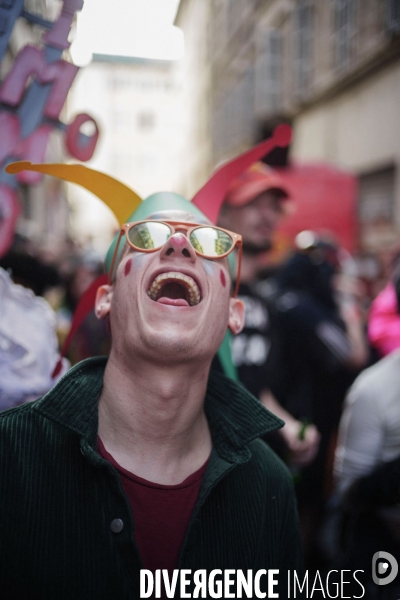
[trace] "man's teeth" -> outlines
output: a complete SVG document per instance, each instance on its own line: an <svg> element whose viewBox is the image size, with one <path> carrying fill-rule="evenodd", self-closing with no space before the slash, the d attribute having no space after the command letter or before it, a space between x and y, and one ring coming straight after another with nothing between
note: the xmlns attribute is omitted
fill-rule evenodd
<svg viewBox="0 0 400 600"><path fill-rule="evenodd" d="M152 300L157 301L158 292L166 281L181 281L188 291L189 295L189 302L190 306L197 305L201 299L200 292L197 284L193 278L178 272L166 272L168 273L163 273L157 276L152 283L147 293Z"/></svg>

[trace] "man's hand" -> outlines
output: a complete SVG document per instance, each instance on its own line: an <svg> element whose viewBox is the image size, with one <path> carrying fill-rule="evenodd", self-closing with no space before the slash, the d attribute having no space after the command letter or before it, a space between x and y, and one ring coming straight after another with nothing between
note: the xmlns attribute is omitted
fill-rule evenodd
<svg viewBox="0 0 400 600"><path fill-rule="evenodd" d="M314 424L305 425L292 417L286 421L285 425L280 431L283 438L290 452L290 463L296 466L303 467L309 464L314 460L319 448L320 438L320 434Z"/></svg>
<svg viewBox="0 0 400 600"><path fill-rule="evenodd" d="M314 424L306 424L296 419L287 411L283 408L269 390L263 390L260 395L260 400L263 405L277 416L285 421L285 426L278 431L284 439L290 453L290 461L292 465L303 467L308 465L314 460L319 448L320 438L320 434Z"/></svg>

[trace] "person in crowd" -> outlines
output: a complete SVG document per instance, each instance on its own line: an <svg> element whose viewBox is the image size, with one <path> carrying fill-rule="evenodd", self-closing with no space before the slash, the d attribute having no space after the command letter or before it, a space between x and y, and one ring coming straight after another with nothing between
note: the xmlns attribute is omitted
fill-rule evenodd
<svg viewBox="0 0 400 600"><path fill-rule="evenodd" d="M341 270L339 247L330 239L322 237L310 231L303 231L296 238L297 249L276 275L277 288L276 305L278 317L278 330L284 347L285 377L281 377L277 395L287 410L304 423L314 422L320 433L320 445L315 461L301 470L301 476L296 487L300 513L305 532L306 550L309 563L320 562L321 556L317 542L317 537L324 513L325 504L332 487L332 456L344 397L347 389L361 368L365 366L368 358L368 350L363 329L362 315L357 308L357 299L349 295L348 285L344 294L339 296L336 282Z"/></svg>
<svg viewBox="0 0 400 600"><path fill-rule="evenodd" d="M44 299L35 295L32 290L14 282L9 273L0 267L0 411L15 406L37 399L53 387L55 381L51 376L59 357L55 324L55 313ZM68 360L62 359L59 377L65 373L69 366Z"/></svg>
<svg viewBox="0 0 400 600"><path fill-rule="evenodd" d="M64 342L71 325L74 313L82 296L93 282L103 273L103 265L96 253L81 251L72 263L72 267L65 279L65 295L57 313L59 328L60 339ZM76 333L68 349L67 356L72 365L86 358L98 355L108 355L110 350L110 337L106 322L98 320L92 310L86 317Z"/></svg>
<svg viewBox="0 0 400 600"><path fill-rule="evenodd" d="M139 598L141 569L175 569L223 569L280 570L276 591L282 599L288 597L286 586L288 569L301 572L301 554L294 494L288 470L259 437L283 424L236 382L208 370L228 327L237 335L243 326L243 304L232 292L228 254L241 244L240 234L212 227L195 206L174 194L165 193L145 199L121 230L105 261L110 283L98 289L95 310L98 319L109 319L112 338L110 357L89 359L74 366L46 396L32 404L0 414L0 586L2 598L25 599L80 599ZM261 592L267 592L266 577L261 578Z"/></svg>
<svg viewBox="0 0 400 600"><path fill-rule="evenodd" d="M237 367L240 381L266 406L286 422L279 435L269 436L268 441L291 466L295 478L306 552L307 564L311 564L319 554L316 550L316 537L322 518L325 503L329 452L333 452L333 434L338 425L341 403L346 389L357 372L366 362L367 351L360 318L353 306L344 310L346 323L341 316L334 296L333 277L338 266L336 249L330 244L315 246L313 240L300 250L270 277L267 282L260 272L259 256L272 248L273 235L285 212L285 204L292 194L277 172L260 162L246 171L231 184L219 217L219 225L235 229L243 236L243 256L242 279L239 294L245 303L245 326L241 334L232 340L233 359Z"/></svg>
<svg viewBox="0 0 400 600"><path fill-rule="evenodd" d="M46 264L38 258L25 252L10 250L8 253L0 258L0 267L9 272L14 283L19 284L33 291L35 295L45 297L48 291L61 285L62 281L60 276L57 270L54 266Z"/></svg>
<svg viewBox="0 0 400 600"><path fill-rule="evenodd" d="M59 360L55 313L45 299L48 293L60 286L61 278L56 268L45 264L38 258L28 253L17 238L11 249L0 258L0 411L35 400L52 388L55 382L52 376L53 369ZM62 358L58 378L65 373L69 366L68 360Z"/></svg>
<svg viewBox="0 0 400 600"><path fill-rule="evenodd" d="M341 421L335 463L335 473L337 481L337 493L340 499L343 517L342 545L340 549L342 556L340 563L341 568L362 569L369 573L372 556L379 551L384 550L396 557L400 557L400 511L399 507L400 495L400 405L399 401L400 389L398 373L400 366L400 349L396 349L378 362L362 372L351 387L347 397ZM378 593L378 587L371 582L368 598L381 598ZM395 597L395 592L391 586L388 598ZM400 593L398 582L396 592Z"/></svg>
<svg viewBox="0 0 400 600"><path fill-rule="evenodd" d="M389 269L390 273L388 282L384 289L379 293L372 303L370 310L368 321L368 336L372 347L376 349L379 357L384 357L395 349L400 348L400 315L398 310L400 295L400 248L398 243L392 250L389 262Z"/></svg>
<svg viewBox="0 0 400 600"><path fill-rule="evenodd" d="M282 352L282 345L276 322L276 313L274 302L264 292L265 279L260 279L260 256L273 247L273 235L285 212L285 204L291 196L291 192L276 171L262 163L257 163L243 173L231 184L222 206L218 221L221 226L238 231L243 236L243 256L239 296L245 303L245 323L242 332L232 340L232 349L233 361L237 368L240 381L268 408L286 422L284 428L279 432L286 452L290 453L290 460L297 465L305 465L312 461L318 449L319 435L315 426L311 423L307 427L282 406L274 394L281 377L286 378L287 374L283 374L286 365ZM276 449L280 449L282 444L279 439L269 437L269 441Z"/></svg>

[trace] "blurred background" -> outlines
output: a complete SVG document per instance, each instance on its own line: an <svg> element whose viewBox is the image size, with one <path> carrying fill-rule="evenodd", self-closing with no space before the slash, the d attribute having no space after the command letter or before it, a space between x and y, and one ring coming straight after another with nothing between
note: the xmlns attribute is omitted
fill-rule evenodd
<svg viewBox="0 0 400 600"><path fill-rule="evenodd" d="M87 113L96 121L101 132L88 166L105 171L129 185L143 197L161 189L177 191L190 198L203 185L216 166L268 136L277 122L291 123L294 134L290 148L267 157L267 162L282 168L291 167L299 198L293 203L292 212L277 233L276 253L267 260L278 259L299 231L308 228L332 231L338 240L355 256L360 274L371 283L371 295L379 290L387 249L397 240L400 221L400 180L397 172L400 158L400 8L397 0L208 0L153 0L145 3L121 1L112 15L106 2L86 0L70 21L69 48L63 48L63 59L82 67L71 85L63 107L63 119L68 122L78 113ZM19 184L17 190L21 211L16 227L17 239L34 253L43 256L47 262L58 262L74 247L101 257L117 225L108 209L88 192L46 177L37 185ZM39 20L55 20L64 4L58 0L31 0L24 3L8 0L0 4L1 77L4 81L19 51L28 43L40 45L44 30ZM59 128L50 133L44 161L61 162L71 159L62 142L63 132ZM26 20L22 10L38 18Z"/></svg>
<svg viewBox="0 0 400 600"><path fill-rule="evenodd" d="M400 0L157 0L120 0L112 13L106 0L1 0L0 11L0 266L12 273L13 280L46 297L57 312L57 330L60 345L64 339L80 296L102 271L102 258L119 225L112 213L97 197L79 186L36 173L6 174L3 167L16 160L52 163L83 162L124 182L143 197L163 189L178 192L191 199L218 166L269 136L278 123L289 123L294 131L290 147L275 150L263 160L277 169L294 194L276 231L272 250L258 258L261 268L282 264L292 251L297 233L307 229L333 240L347 256L347 273L356 278L363 314L387 282L393 251L400 232ZM89 354L86 341L81 349L69 355L73 362Z"/></svg>

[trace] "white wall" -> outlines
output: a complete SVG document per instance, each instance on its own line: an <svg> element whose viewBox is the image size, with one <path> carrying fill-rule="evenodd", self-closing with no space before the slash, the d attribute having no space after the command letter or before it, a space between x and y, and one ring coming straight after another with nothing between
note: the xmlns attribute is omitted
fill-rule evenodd
<svg viewBox="0 0 400 600"><path fill-rule="evenodd" d="M339 95L308 110L296 118L294 124L294 140L292 146L292 157L299 160L328 161L339 167L354 171L357 175L393 165L400 169L400 62L398 61L380 72ZM395 189L396 223L400 224L400 174L396 176Z"/></svg>

